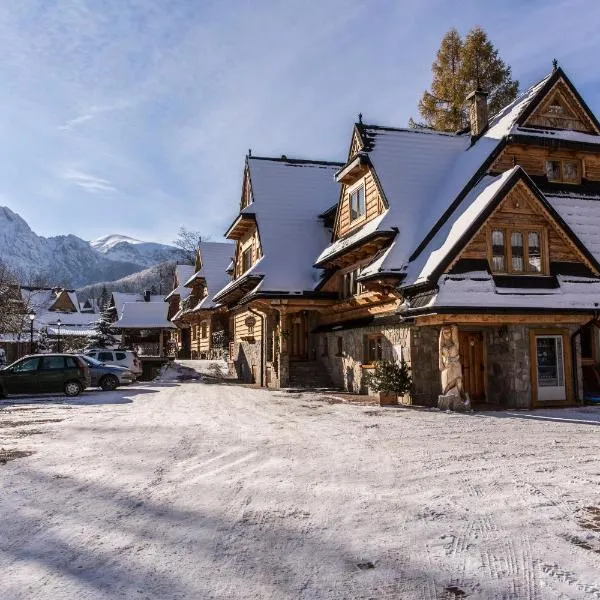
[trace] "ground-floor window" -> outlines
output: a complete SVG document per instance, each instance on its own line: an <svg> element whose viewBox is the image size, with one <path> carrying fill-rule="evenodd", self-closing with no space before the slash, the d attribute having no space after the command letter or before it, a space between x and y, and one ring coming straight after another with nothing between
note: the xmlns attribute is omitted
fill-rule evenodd
<svg viewBox="0 0 600 600"><path fill-rule="evenodd" d="M377 361L381 361L383 358L383 336L379 334L373 335L366 336L366 354L365 359L367 363L371 364Z"/></svg>

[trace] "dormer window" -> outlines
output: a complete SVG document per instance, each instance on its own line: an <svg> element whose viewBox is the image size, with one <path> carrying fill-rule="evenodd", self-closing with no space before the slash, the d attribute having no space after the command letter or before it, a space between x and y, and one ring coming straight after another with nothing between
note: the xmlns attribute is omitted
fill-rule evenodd
<svg viewBox="0 0 600 600"><path fill-rule="evenodd" d="M489 252L492 272L507 274L542 274L545 270L545 265L543 245L543 231L525 230L495 229L490 232Z"/></svg>
<svg viewBox="0 0 600 600"><path fill-rule="evenodd" d="M252 247L250 247L243 251L242 256L242 273L246 272L252 265Z"/></svg>
<svg viewBox="0 0 600 600"><path fill-rule="evenodd" d="M546 174L549 182L561 182L575 184L579 184L581 181L581 162L578 160L554 160L546 160Z"/></svg>
<svg viewBox="0 0 600 600"><path fill-rule="evenodd" d="M350 218L351 222L357 220L365 216L366 212L365 199L365 194L364 185L360 185L349 192Z"/></svg>

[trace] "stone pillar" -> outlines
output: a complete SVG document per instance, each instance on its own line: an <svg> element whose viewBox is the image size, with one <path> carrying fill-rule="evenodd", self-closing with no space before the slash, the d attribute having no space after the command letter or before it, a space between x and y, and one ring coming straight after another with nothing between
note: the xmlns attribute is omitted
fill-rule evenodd
<svg viewBox="0 0 600 600"><path fill-rule="evenodd" d="M280 317L280 326L279 330L280 338L279 349L280 347L279 366L279 387L288 387L289 383L289 340L291 321L289 315L285 312L281 310Z"/></svg>

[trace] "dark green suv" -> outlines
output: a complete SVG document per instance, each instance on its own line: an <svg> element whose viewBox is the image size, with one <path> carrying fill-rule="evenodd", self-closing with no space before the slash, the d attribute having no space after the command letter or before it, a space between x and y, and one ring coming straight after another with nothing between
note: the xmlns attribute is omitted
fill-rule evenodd
<svg viewBox="0 0 600 600"><path fill-rule="evenodd" d="M86 363L78 356L67 354L44 354L28 356L20 359L8 366L0 369L0 397L10 394L30 394L63 392L68 396L78 396L85 388L90 386L90 370Z"/></svg>

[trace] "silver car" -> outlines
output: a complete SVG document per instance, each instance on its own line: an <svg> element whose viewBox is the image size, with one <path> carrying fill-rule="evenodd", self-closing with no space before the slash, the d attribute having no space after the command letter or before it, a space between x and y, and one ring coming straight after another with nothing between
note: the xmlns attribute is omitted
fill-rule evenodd
<svg viewBox="0 0 600 600"><path fill-rule="evenodd" d="M135 382L136 378L135 374L127 368L116 365L107 365L89 356L83 355L78 355L89 366L91 377L91 387L99 387L106 391L115 390L118 386L127 385Z"/></svg>

